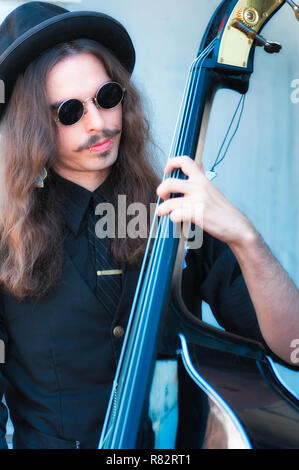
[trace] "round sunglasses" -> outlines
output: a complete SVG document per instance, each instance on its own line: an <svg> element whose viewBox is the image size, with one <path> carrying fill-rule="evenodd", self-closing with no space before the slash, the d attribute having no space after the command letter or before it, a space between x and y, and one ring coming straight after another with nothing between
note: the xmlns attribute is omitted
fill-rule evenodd
<svg viewBox="0 0 299 470"><path fill-rule="evenodd" d="M77 99L69 99L57 104L53 104L51 108L58 111L57 112L55 121L67 126L76 124L83 116L85 112L85 105L89 100L93 101L97 108L108 109L113 109L123 100L125 89L118 82L109 81L100 86L97 91L95 97L89 97L83 102Z"/></svg>

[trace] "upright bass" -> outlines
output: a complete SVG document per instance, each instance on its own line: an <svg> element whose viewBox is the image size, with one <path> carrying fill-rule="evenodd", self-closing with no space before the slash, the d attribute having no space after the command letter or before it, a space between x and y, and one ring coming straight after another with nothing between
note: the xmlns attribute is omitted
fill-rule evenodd
<svg viewBox="0 0 299 470"><path fill-rule="evenodd" d="M183 236L182 230L166 216L158 220L154 219L138 282L102 432L99 447L109 449L132 449L136 447L138 433L147 405L157 353L161 351L180 360L192 381L191 390L199 389L203 404L197 430L192 430L191 448L299 448L299 399L279 380L273 368L273 362L260 343L220 330L204 323L188 310L181 297L181 272L188 235ZM212 17L201 42L198 54L190 67L170 156L188 155L199 163L201 160L211 107L216 91L222 88L234 90L244 96L248 90L250 77L253 71L254 54L256 47L263 47L266 52L272 54L278 53L282 47L277 43L272 42L260 35L261 29L285 3L289 3L299 21L299 8L292 0L223 0ZM169 176L173 178L185 178L179 169Z"/></svg>

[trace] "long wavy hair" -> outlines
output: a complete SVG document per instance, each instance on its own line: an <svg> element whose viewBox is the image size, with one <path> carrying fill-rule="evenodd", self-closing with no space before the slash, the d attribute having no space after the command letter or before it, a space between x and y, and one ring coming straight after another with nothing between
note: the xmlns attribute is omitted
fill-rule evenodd
<svg viewBox="0 0 299 470"><path fill-rule="evenodd" d="M157 174L150 163L153 149L148 122L144 114L140 96L130 79L129 74L113 55L98 43L87 39L80 39L59 45L46 52L29 65L25 72L18 80L0 126L1 140L0 163L1 167L0 222L0 283L7 292L21 300L27 298L41 298L50 293L61 277L63 258L63 244L66 233L62 203L49 176L43 189L34 188L34 184L44 167L48 170L50 174L58 152L57 126L50 112L46 94L46 77L52 67L67 56L85 52L92 54L102 61L110 78L123 84L126 89L125 97L123 101L123 126L118 158L111 171L114 198L115 202L119 193L127 196L127 203L140 202L147 206L156 199L155 189L159 182ZM137 266L140 264L147 239L114 238L111 243L111 250L117 261Z"/></svg>

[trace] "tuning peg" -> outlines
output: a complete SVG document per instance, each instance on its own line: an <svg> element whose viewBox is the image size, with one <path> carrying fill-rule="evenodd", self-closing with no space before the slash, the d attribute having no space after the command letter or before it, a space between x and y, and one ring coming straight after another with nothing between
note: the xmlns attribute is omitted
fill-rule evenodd
<svg viewBox="0 0 299 470"><path fill-rule="evenodd" d="M262 36L261 36L254 30L247 25L237 19L234 19L231 24L231 26L239 30L245 34L245 35L251 39L256 41L257 46L264 47L264 50L268 53L279 53L282 47L279 43L269 41Z"/></svg>
<svg viewBox="0 0 299 470"><path fill-rule="evenodd" d="M264 49L267 53L279 53L282 48L282 47L279 43L275 42L270 42L266 40L265 41L264 45L263 43Z"/></svg>
<svg viewBox="0 0 299 470"><path fill-rule="evenodd" d="M294 12L295 16L298 22L299 20L299 7L296 3L291 0L286 0L286 2L290 5Z"/></svg>

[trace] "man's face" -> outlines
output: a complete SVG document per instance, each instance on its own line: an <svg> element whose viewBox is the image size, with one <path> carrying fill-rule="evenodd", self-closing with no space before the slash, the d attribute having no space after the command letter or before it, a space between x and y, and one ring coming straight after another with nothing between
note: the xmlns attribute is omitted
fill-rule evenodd
<svg viewBox="0 0 299 470"><path fill-rule="evenodd" d="M57 121L58 133L58 156L53 168L60 175L92 191L107 178L111 168L117 158L122 126L122 108L121 104L112 109L98 109L92 100L85 102L85 113L80 121L71 126L66 126ZM94 97L99 87L110 79L101 61L91 54L87 53L80 53L63 59L52 68L48 74L46 82L46 89L49 105L69 99L75 98L83 102L90 97ZM102 144L95 147L96 142Z"/></svg>

